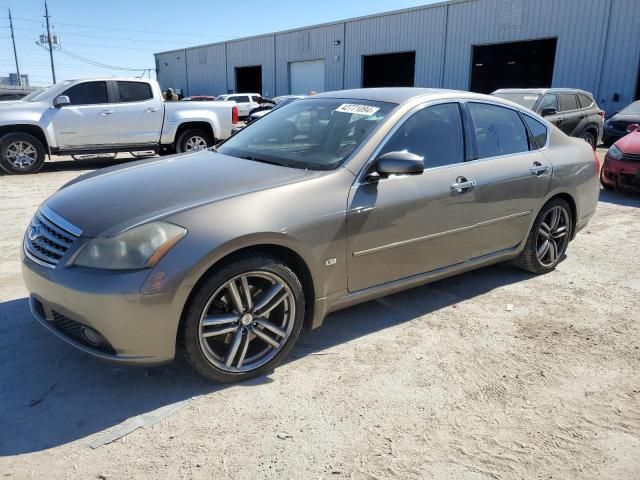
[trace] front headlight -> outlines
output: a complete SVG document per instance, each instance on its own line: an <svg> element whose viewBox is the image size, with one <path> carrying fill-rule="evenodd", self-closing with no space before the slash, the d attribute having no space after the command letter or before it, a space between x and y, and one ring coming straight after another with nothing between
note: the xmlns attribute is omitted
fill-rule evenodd
<svg viewBox="0 0 640 480"><path fill-rule="evenodd" d="M606 154L612 159L616 160L620 160L623 156L623 152L615 145L612 145Z"/></svg>
<svg viewBox="0 0 640 480"><path fill-rule="evenodd" d="M153 267L168 250L187 234L186 229L170 223L160 222L153 222L130 229L115 237L103 238L94 238L85 245L76 257L73 264L79 266L102 269L115 270L127 270Z"/></svg>

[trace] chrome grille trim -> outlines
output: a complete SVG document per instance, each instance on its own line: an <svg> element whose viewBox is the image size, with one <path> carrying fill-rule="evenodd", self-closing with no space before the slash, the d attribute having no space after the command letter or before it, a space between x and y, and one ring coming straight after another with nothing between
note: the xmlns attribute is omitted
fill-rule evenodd
<svg viewBox="0 0 640 480"><path fill-rule="evenodd" d="M26 256L35 262L45 267L54 268L59 262L78 237L74 232L83 233L80 229L74 226L56 214L46 207L42 207L34 216L25 235L24 242L24 251Z"/></svg>
<svg viewBox="0 0 640 480"><path fill-rule="evenodd" d="M624 153L621 158L622 160L631 161L640 161L640 154L632 154Z"/></svg>

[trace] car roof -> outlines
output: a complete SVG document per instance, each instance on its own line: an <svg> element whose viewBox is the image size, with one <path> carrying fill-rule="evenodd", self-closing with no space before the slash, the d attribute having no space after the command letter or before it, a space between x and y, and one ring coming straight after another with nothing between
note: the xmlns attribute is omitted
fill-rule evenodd
<svg viewBox="0 0 640 480"><path fill-rule="evenodd" d="M588 95L592 95L591 93L584 90L571 88L508 88L504 89L499 89L493 92L493 94L506 93L528 93L533 94L556 93L579 93Z"/></svg>
<svg viewBox="0 0 640 480"><path fill-rule="evenodd" d="M321 93L310 98L331 98L354 99L386 102L390 103L401 104L413 98L420 96L435 96L447 93L469 94L469 92L464 92L452 90L429 88L403 87L385 87L381 88L365 88L336 91Z"/></svg>

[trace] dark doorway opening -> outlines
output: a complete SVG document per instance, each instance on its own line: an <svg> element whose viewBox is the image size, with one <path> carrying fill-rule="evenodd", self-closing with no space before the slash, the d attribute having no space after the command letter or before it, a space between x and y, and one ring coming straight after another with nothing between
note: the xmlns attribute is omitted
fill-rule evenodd
<svg viewBox="0 0 640 480"><path fill-rule="evenodd" d="M380 87L410 87L414 86L415 63L415 51L407 52L387 54L371 55L363 56L363 67L362 86L365 88Z"/></svg>
<svg viewBox="0 0 640 480"><path fill-rule="evenodd" d="M473 46L470 90L479 93L490 93L500 88L546 88L551 87L553 75L557 42L556 38L548 39L506 43L478 46Z"/></svg>
<svg viewBox="0 0 640 480"><path fill-rule="evenodd" d="M242 67L235 67L236 83L236 93L257 93L262 94L262 68L259 64L258 66Z"/></svg>

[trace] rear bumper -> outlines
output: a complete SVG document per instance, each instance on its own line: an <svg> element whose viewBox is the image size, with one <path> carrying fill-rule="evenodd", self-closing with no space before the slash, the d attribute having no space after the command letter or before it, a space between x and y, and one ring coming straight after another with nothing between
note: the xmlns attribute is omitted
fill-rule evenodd
<svg viewBox="0 0 640 480"><path fill-rule="evenodd" d="M30 294L29 304L33 316L48 330L72 346L95 357L119 364L150 365L166 363L174 359L176 335L180 315L172 305L173 293L143 295L138 292L140 283L129 273L117 274L103 277L97 286L92 273L73 272L72 284L47 278L54 270L47 271L25 257L22 267L24 282ZM81 332L84 327L88 327L102 336L104 340L97 345L89 343ZM87 276L86 282L81 281L83 274ZM58 276L65 272L56 272Z"/></svg>

